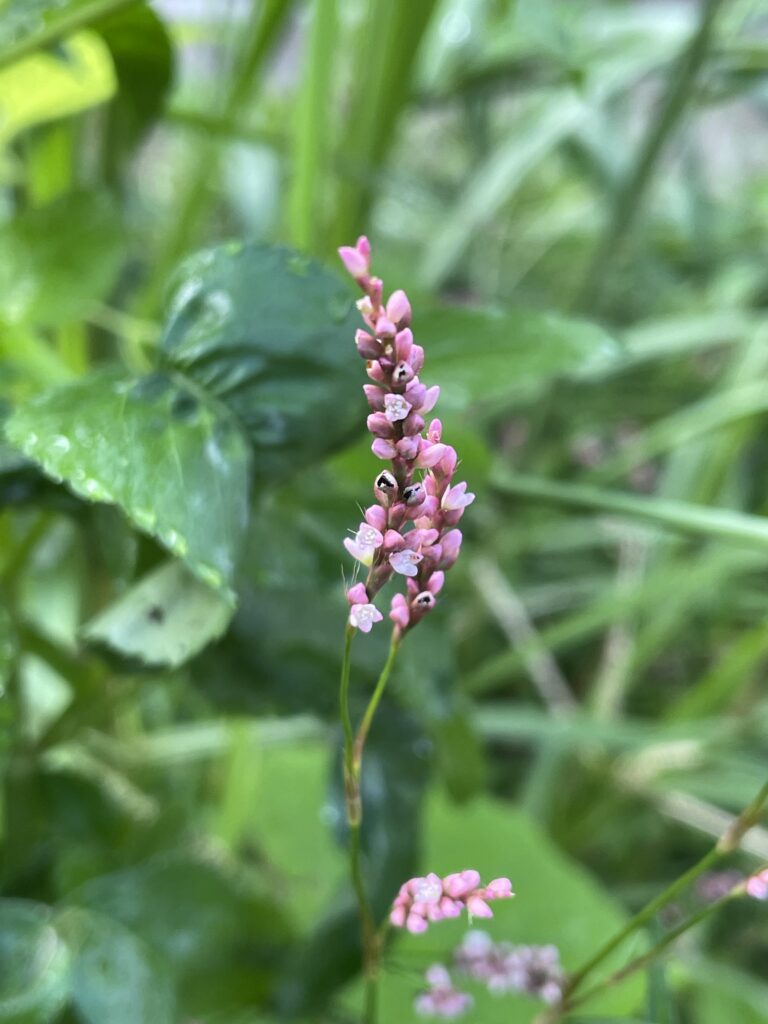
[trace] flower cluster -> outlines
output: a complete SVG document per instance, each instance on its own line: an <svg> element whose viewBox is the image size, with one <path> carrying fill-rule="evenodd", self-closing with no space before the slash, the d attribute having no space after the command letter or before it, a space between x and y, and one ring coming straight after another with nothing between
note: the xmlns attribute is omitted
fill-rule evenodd
<svg viewBox="0 0 768 1024"><path fill-rule="evenodd" d="M535 996L550 1004L556 1004L561 998L566 975L561 967L558 948L552 945L542 946L515 946L507 942L494 943L490 935L481 931L470 931L453 955L456 967L473 979L482 983L493 993L520 992Z"/></svg>
<svg viewBox="0 0 768 1024"><path fill-rule="evenodd" d="M747 879L745 886L745 890L748 895L755 899L763 901L768 901L768 867Z"/></svg>
<svg viewBox="0 0 768 1024"><path fill-rule="evenodd" d="M454 988L449 972L442 964L434 964L424 973L428 988L417 995L414 1005L416 1012L422 1016L431 1016L452 1019L460 1016L470 1009L474 1003L471 996Z"/></svg>
<svg viewBox="0 0 768 1024"><path fill-rule="evenodd" d="M460 916L465 907L471 917L489 918L494 916L488 901L511 897L513 893L510 880L504 877L492 880L485 888L481 886L479 872L470 869L448 875L442 879L434 873L412 879L402 885L390 914L390 922L396 927L404 927L412 933L417 934L427 930L429 923Z"/></svg>
<svg viewBox="0 0 768 1024"><path fill-rule="evenodd" d="M349 623L365 633L384 617L373 604L373 598L394 573L407 577L407 593L393 596L389 616L401 634L414 626L433 606L444 581L444 572L456 562L463 537L457 526L465 507L475 500L464 482L452 483L458 460L455 449L442 442L442 423L435 418L426 426L425 417L436 405L440 388L426 386L418 379L424 363L424 349L415 343L411 329L411 307L405 292L397 289L384 303L382 280L370 275L370 243L362 236L355 246L338 249L345 267L365 294L357 303L367 330L357 330L356 344L372 383L363 386L371 411L366 424L373 436L372 453L391 464L377 475L373 488L377 503L366 509L355 535L344 542L349 553L369 570L366 581L351 587L347 595L350 606Z"/></svg>

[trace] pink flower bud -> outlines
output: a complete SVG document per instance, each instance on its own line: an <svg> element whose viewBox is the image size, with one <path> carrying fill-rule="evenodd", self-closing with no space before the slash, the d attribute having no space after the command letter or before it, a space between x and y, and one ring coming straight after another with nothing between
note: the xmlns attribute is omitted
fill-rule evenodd
<svg viewBox="0 0 768 1024"><path fill-rule="evenodd" d="M406 922L406 927L409 932L413 934L419 934L425 932L428 927L427 921L422 917L412 912L408 916Z"/></svg>
<svg viewBox="0 0 768 1024"><path fill-rule="evenodd" d="M391 460L396 456L397 452L395 446L392 441L381 438L376 438L371 447L374 454L379 458L386 460Z"/></svg>
<svg viewBox="0 0 768 1024"><path fill-rule="evenodd" d="M513 895L512 888L512 884L509 878L501 877L491 881L485 889L485 895L487 899L508 898Z"/></svg>
<svg viewBox="0 0 768 1024"><path fill-rule="evenodd" d="M383 347L379 341L361 329L358 329L355 336L355 343L359 354L366 360L374 360L380 358L383 353Z"/></svg>
<svg viewBox="0 0 768 1024"><path fill-rule="evenodd" d="M398 288L390 297L386 305L386 309L387 317L399 326L406 326L410 325L412 312L410 303L404 291Z"/></svg>
<svg viewBox="0 0 768 1024"><path fill-rule="evenodd" d="M363 254L356 248L345 246L338 248L338 253L347 271L355 280L359 280L367 275L369 269L368 262Z"/></svg>
<svg viewBox="0 0 768 1024"><path fill-rule="evenodd" d="M384 407L384 401L385 393L382 388L372 384L363 385L363 390L369 405L374 411L383 411Z"/></svg>
<svg viewBox="0 0 768 1024"><path fill-rule="evenodd" d="M387 518L386 510L380 505L372 505L366 509L364 515L366 522L383 533L386 530Z"/></svg>
<svg viewBox="0 0 768 1024"><path fill-rule="evenodd" d="M411 330L407 328L398 332L395 338L395 353L398 361L409 362L413 346L413 336Z"/></svg>
<svg viewBox="0 0 768 1024"><path fill-rule="evenodd" d="M444 454L446 446L441 443L433 444L422 440L419 453L415 463L416 468L430 468L440 461Z"/></svg>
<svg viewBox="0 0 768 1024"><path fill-rule="evenodd" d="M367 427L369 431L377 437L388 438L393 438L395 435L393 424L387 417L384 412L373 412L367 418Z"/></svg>
<svg viewBox="0 0 768 1024"><path fill-rule="evenodd" d="M442 554L441 569L446 569L451 567L455 562L458 557L462 542L463 537L460 529L452 529L442 539Z"/></svg>
<svg viewBox="0 0 768 1024"><path fill-rule="evenodd" d="M442 496L441 507L445 510L454 510L463 509L474 501L476 495L466 492L467 485L466 482L461 482L446 490Z"/></svg>
<svg viewBox="0 0 768 1024"><path fill-rule="evenodd" d="M433 443L437 443L441 440L442 432L442 422L436 418L430 422L427 434L427 440Z"/></svg>
<svg viewBox="0 0 768 1024"><path fill-rule="evenodd" d="M420 410L423 401L427 392L427 388L419 382L418 378L414 378L407 386L404 395L407 400L415 409Z"/></svg>
<svg viewBox="0 0 768 1024"><path fill-rule="evenodd" d="M384 535L384 549L387 551L392 551L401 549L404 545L404 538L396 529L388 529Z"/></svg>
<svg viewBox="0 0 768 1024"><path fill-rule="evenodd" d="M446 446L445 452L436 467L439 472L444 476L450 478L453 474L456 468L458 460L457 454L454 448L450 446Z"/></svg>
<svg viewBox="0 0 768 1024"><path fill-rule="evenodd" d="M403 433L408 436L413 436L419 434L423 428L424 424L423 418L417 413L411 412L402 424Z"/></svg>
<svg viewBox="0 0 768 1024"><path fill-rule="evenodd" d="M445 576L444 572L438 570L433 572L428 581L427 587L433 594L437 595L441 590L444 584Z"/></svg>
<svg viewBox="0 0 768 1024"><path fill-rule="evenodd" d="M402 458L409 461L415 458L419 450L419 436L408 436L397 442L396 447L398 455Z"/></svg>
<svg viewBox="0 0 768 1024"><path fill-rule="evenodd" d="M376 327L376 334L378 338L394 338L397 332L396 326L386 317L382 316L377 320Z"/></svg>
<svg viewBox="0 0 768 1024"><path fill-rule="evenodd" d="M347 599L351 605L358 604L364 604L368 603L368 597L365 585L361 581L350 588L347 593Z"/></svg>
<svg viewBox="0 0 768 1024"><path fill-rule="evenodd" d="M466 904L469 914L474 917L487 918L493 917L493 912L486 902L480 896L470 896Z"/></svg>
<svg viewBox="0 0 768 1024"><path fill-rule="evenodd" d="M419 373L423 367L424 363L424 351L423 347L414 344L411 350L408 360L413 368L415 373Z"/></svg>
<svg viewBox="0 0 768 1024"><path fill-rule="evenodd" d="M390 620L394 622L400 629L404 630L408 627L410 616L408 605L405 598L400 592L393 596L391 603L391 609L389 615Z"/></svg>
<svg viewBox="0 0 768 1024"><path fill-rule="evenodd" d="M427 389L424 397L420 406L420 412L425 413L430 412L434 407L439 399L440 391L440 387L436 385Z"/></svg>

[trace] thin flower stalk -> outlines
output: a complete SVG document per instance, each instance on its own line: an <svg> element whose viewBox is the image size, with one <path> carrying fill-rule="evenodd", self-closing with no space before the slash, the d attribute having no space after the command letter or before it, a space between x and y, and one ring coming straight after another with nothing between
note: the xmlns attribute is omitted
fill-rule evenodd
<svg viewBox="0 0 768 1024"><path fill-rule="evenodd" d="M412 309L405 292L397 290L384 301L382 281L370 274L370 242L362 236L353 247L343 247L338 251L344 265L364 293L358 304L365 328L356 332L355 345L365 363L369 382L363 389L371 411L366 423L373 437L372 453L388 464L376 475L373 487L375 503L366 508L355 532L343 542L348 553L367 571L365 580L356 581L346 590L349 608L340 686L340 711L344 732L344 775L346 810L350 834L350 872L361 918L366 992L365 1020L370 1024L376 1020L380 938L364 886L360 832L363 812L360 780L365 743L403 637L435 606L446 574L458 557L463 537L457 526L466 507L475 499L465 482L453 482L458 463L456 450L442 441L442 425L439 419L425 420L438 400L440 388L423 384L420 379L425 357L423 348L415 343L411 329ZM356 632L367 634L385 617L374 601L388 581L403 576L406 590L392 596L388 614L393 624L389 655L356 733L353 728L349 708L351 641Z"/></svg>

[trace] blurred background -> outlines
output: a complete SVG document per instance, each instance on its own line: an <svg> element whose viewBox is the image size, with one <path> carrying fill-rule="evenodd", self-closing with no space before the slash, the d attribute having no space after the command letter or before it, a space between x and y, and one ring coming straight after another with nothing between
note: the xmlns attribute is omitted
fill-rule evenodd
<svg viewBox="0 0 768 1024"><path fill-rule="evenodd" d="M510 875L519 896L489 923L495 938L558 945L565 968L575 969L622 921L704 854L766 779L768 763L768 477L768 3L757 0L0 0L0 417L14 424L0 450L0 1021L102 1024L274 1024L279 1020L358 1021L358 932L345 876L336 707L344 614L342 537L356 525L378 466L365 436L353 315L332 330L323 378L294 345L265 387L317 398L320 412L284 444L267 411L251 404L254 479L247 532L233 581L238 610L164 552L188 557L177 537L113 489L114 474L151 494L165 486L130 440L108 441L119 405L104 373L146 374L184 329L178 290L215 257L176 269L189 254L234 239L291 246L337 272L335 247L368 233L385 287L407 289L426 360L423 380L442 385L439 413L477 500L464 519L466 545L437 609L408 639L370 740L365 780L367 873L381 912L408 876L477 866L485 876ZM759 903L738 900L678 944L675 956L596 1002L577 1020L655 1024L768 1023L768 920ZM425 967L449 956L464 927L450 921L423 937L400 939L387 951L383 1021L410 1022ZM493 998L476 987L469 1022L531 1024L544 1005L522 994ZM326 318L319 289L280 291L276 336ZM386 653L385 629L355 642L353 688L358 711ZM269 276L240 280L236 316L268 336ZM768 860L768 829L756 827L728 866L739 878ZM651 927L652 939L719 892L715 874ZM81 468L94 452L94 416L108 442L92 473ZM197 481L198 516L209 491Z"/></svg>

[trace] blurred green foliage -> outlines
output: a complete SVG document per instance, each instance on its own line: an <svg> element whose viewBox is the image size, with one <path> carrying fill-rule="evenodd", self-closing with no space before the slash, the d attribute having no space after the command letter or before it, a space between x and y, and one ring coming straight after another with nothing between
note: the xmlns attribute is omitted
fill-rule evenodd
<svg viewBox="0 0 768 1024"><path fill-rule="evenodd" d="M334 247L367 232L386 286L408 288L428 382L442 384L440 415L478 500L466 516L466 546L437 610L406 642L366 755L364 841L369 889L382 916L402 880L422 869L510 874L520 895L491 922L494 937L559 945L566 968L576 968L624 918L691 864L764 781L768 756L767 446L768 6L763 0L260 0L208 5L175 0L0 0L0 912L0 1020L22 1024L274 1024L275 1020L354 1021L359 1003L359 934L344 866L336 694L344 616L342 536L355 523L377 467L363 436L362 367L353 350L354 294L334 267ZM758 905L741 904L685 938L673 959L596 1001L589 1020L682 1024L768 1021L768 926ZM397 938L385 953L384 1019L409 1022L424 967L448 954L461 932L452 921L420 938ZM384 629L353 645L353 699L361 708L387 648ZM474 1021L532 1022L541 1008L520 996L491 1001L478 990ZM733 863L744 872L768 860L768 830L756 827Z"/></svg>

